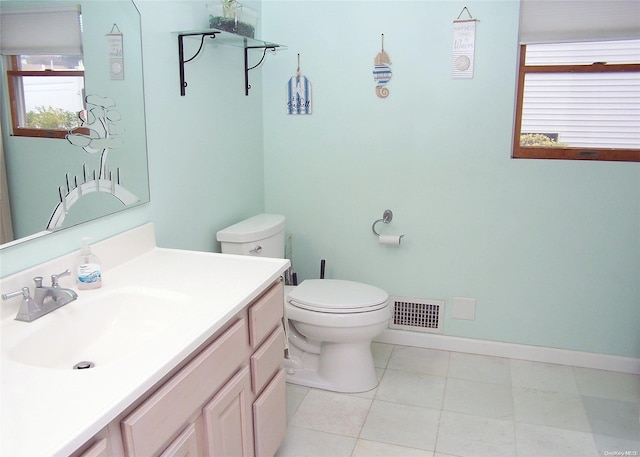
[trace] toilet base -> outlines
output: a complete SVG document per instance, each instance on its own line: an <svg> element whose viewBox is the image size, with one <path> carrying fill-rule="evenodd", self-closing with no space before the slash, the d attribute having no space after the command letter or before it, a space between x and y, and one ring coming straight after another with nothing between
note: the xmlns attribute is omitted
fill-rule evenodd
<svg viewBox="0 0 640 457"><path fill-rule="evenodd" d="M289 350L290 359L284 359L283 366L286 370L286 381L292 384L337 392L350 393L366 392L373 389L378 385L378 381L374 365L370 341L359 343L322 343L320 354L313 354L305 352L292 345Z"/></svg>

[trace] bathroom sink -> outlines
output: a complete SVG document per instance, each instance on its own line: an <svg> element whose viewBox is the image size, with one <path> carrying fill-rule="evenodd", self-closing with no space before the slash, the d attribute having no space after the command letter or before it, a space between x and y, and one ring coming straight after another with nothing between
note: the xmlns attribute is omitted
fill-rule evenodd
<svg viewBox="0 0 640 457"><path fill-rule="evenodd" d="M123 358L151 342L188 314L191 301L187 295L158 289L131 287L124 287L119 289L82 292L78 300L55 311L32 323L13 322L2 329L2 349L8 358L19 363L42 368L71 370L79 362L90 362L98 368Z"/></svg>

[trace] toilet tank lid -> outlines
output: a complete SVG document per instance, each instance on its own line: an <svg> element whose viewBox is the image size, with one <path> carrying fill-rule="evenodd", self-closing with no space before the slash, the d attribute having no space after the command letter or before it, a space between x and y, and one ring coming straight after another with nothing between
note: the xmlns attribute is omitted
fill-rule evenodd
<svg viewBox="0 0 640 457"><path fill-rule="evenodd" d="M285 229L285 218L283 215L269 214L260 214L244 220L217 232L217 240L221 242L237 242L235 243L249 242L263 239L273 235Z"/></svg>

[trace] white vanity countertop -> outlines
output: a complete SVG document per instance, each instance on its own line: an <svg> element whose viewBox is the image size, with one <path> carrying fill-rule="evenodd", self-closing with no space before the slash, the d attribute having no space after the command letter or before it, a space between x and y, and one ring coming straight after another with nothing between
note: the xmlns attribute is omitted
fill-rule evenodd
<svg viewBox="0 0 640 457"><path fill-rule="evenodd" d="M77 300L32 323L17 322L11 317L4 317L1 322L2 344L0 406L1 413L0 456L39 456L68 455L97 433L224 325L229 319L259 295L260 291L276 280L289 266L289 260L260 258L154 248L104 271L103 287L97 290L79 291ZM168 290L188 296L189 304L168 330L149 343L143 343L120 359L86 370L43 368L16 362L5 349L14 346L24 332L33 333L49 319L61 319L68 316L97 294L131 286Z"/></svg>

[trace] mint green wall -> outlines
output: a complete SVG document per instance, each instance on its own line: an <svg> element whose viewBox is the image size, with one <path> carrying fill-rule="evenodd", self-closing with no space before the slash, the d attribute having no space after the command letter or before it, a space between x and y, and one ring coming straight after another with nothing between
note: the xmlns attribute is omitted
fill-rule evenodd
<svg viewBox="0 0 640 457"><path fill-rule="evenodd" d="M265 196L266 211L285 214L294 244L293 265L302 278L318 277L320 259L327 258L327 277L357 280L380 286L393 295L447 300L444 334L635 357L640 356L640 169L639 164L517 160L510 159L517 57L518 1L423 1L398 2L266 1L263 5L264 38L287 44L289 49L270 58L264 68ZM465 5L481 21L477 24L475 77L469 81L451 79L452 22ZM297 69L296 53L301 53L301 70L313 82L314 112L311 116L286 116L285 84ZM373 59L380 50L380 34L385 33L385 49L394 65L388 100L374 95ZM400 247L378 245L370 226L387 208L395 212L392 224L378 226L383 233L407 235ZM477 298L476 321L451 320L449 306L455 296Z"/></svg>
<svg viewBox="0 0 640 457"><path fill-rule="evenodd" d="M185 97L180 97L179 86L177 36L174 31L208 28L208 13L204 2L142 0L136 2L142 17L144 74L151 200L150 204L74 228L0 250L0 278L79 248L81 237L88 236L97 241L152 220L155 224L158 244L167 247L212 251L220 249L214 238L216 231L243 218L263 211L262 98L260 71L251 74L252 89L249 98L244 95L243 51L237 48L207 46L201 56L185 66L189 86ZM197 49L198 42L188 42L185 53L189 55Z"/></svg>
<svg viewBox="0 0 640 457"><path fill-rule="evenodd" d="M266 0L262 5L263 37L289 45L287 50L268 56L262 70L253 71L251 96L243 96L242 51L224 47L208 47L203 55L187 66L187 97L178 95L177 38L170 32L205 27L204 2L137 1L142 14L145 84L152 203L38 240L0 251L1 277L77 248L81 235L99 240L153 219L161 246L216 251L215 231L231 223L264 210L283 213L294 236L294 266L302 278L317 277L321 257L328 260L327 276L369 282L400 296L446 299L448 307L454 295L478 299L476 321L451 320L448 308L444 334L636 357L640 357L640 169L638 164L515 160L509 159L515 83L518 4L512 1L480 2L323 2ZM450 80L451 22L465 5L479 19L475 79ZM314 114L305 118L285 115L285 84L297 69L296 53L300 52L303 73L314 83ZM375 98L371 73L375 55L380 51L380 33L385 33L385 49L392 59L394 72L388 100ZM387 207L394 211L393 223L379 228L386 233L407 234L400 248L378 245L370 230L371 224Z"/></svg>
<svg viewBox="0 0 640 457"><path fill-rule="evenodd" d="M187 80L186 96L180 97L179 81L177 35L170 32L208 28L208 11L204 2L137 1L142 14L146 93L147 97L147 123L149 138L152 209L159 244L176 248L212 251L220 249L215 237L216 231L249 216L263 211L262 114L262 94L259 71L251 74L252 89L248 97L244 95L244 56L241 48L207 45L200 56L184 66ZM200 40L188 39L185 43L185 58L191 57L197 49Z"/></svg>

